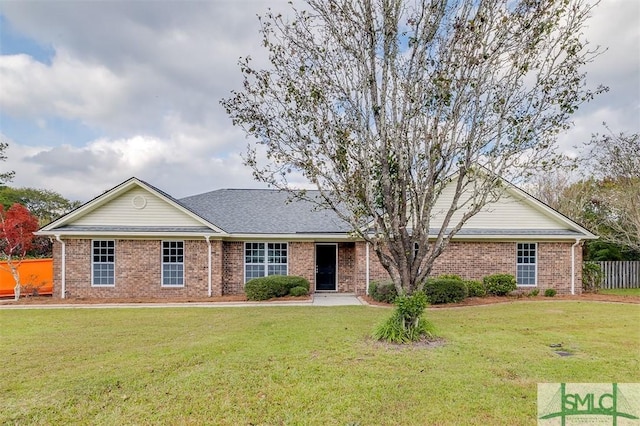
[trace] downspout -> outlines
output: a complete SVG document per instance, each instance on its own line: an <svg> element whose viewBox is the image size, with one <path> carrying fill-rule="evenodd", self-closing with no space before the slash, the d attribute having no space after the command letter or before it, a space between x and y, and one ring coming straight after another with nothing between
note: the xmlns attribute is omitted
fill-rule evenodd
<svg viewBox="0 0 640 426"><path fill-rule="evenodd" d="M211 246L210 237L209 235L205 235L204 237L207 243L208 247L208 297L212 297L212 280L211 276L212 270L212 259Z"/></svg>
<svg viewBox="0 0 640 426"><path fill-rule="evenodd" d="M57 241L61 244L61 297L62 299L66 298L66 278L65 274L66 268L66 245L64 241L62 241L59 234L56 234L55 237Z"/></svg>
<svg viewBox="0 0 640 426"><path fill-rule="evenodd" d="M571 279L571 295L575 295L575 247L577 247L580 243L581 238L577 236L575 244L572 245L571 250L571 270L572 274Z"/></svg>
<svg viewBox="0 0 640 426"><path fill-rule="evenodd" d="M370 272L369 270L370 266L369 247L369 243L367 240L366 245L366 264L365 281L366 279L365 288L365 295L369 295L369 284Z"/></svg>

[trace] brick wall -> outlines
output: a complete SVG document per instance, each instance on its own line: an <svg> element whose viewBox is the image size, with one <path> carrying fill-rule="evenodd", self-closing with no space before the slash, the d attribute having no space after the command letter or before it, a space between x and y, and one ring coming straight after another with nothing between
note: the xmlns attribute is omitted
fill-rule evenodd
<svg viewBox="0 0 640 426"><path fill-rule="evenodd" d="M310 282L310 292L315 291L315 243L311 242L289 242L288 247L288 268L289 275L295 275L304 277Z"/></svg>
<svg viewBox="0 0 640 426"><path fill-rule="evenodd" d="M208 293L208 246L205 240L184 240L184 287L162 287L161 282L162 259L161 254L162 241L158 240L115 240L115 287L91 287L91 239L70 239L66 241L66 289L67 297L78 298L175 298L206 297ZM214 295L221 293L221 241L212 241L212 287ZM57 241L54 246L54 295L60 298L61 284L61 247Z"/></svg>
<svg viewBox="0 0 640 426"><path fill-rule="evenodd" d="M164 298L207 297L208 291L207 273L208 269L207 244L205 240L185 240L185 286L178 288L161 287L161 240L116 240L116 254L115 287L91 287L91 239L66 239L66 288L68 297L81 298L149 297ZM431 275L456 274L466 279L481 280L484 276L496 273L516 274L516 242L452 242L442 255L435 262ZM212 240L212 296L244 294L244 243ZM542 291L553 287L560 294L569 294L571 283L571 243L538 243L538 288ZM338 291L364 294L366 286L366 244L362 242L338 244ZM289 242L289 274L302 276L309 280L313 292L315 280L315 242ZM369 255L370 262L369 281L389 279L388 274L379 261L374 251L370 248ZM61 285L61 245L56 241L54 245L54 297L60 297ZM581 292L582 249L576 248L576 294Z"/></svg>
<svg viewBox="0 0 640 426"><path fill-rule="evenodd" d="M244 242L222 242L222 248L223 252L222 259L223 266L222 289L222 293L226 295L244 294Z"/></svg>
<svg viewBox="0 0 640 426"><path fill-rule="evenodd" d="M338 273L337 277L338 281L338 292L356 293L357 284L356 251L354 243L338 243Z"/></svg>
<svg viewBox="0 0 640 426"><path fill-rule="evenodd" d="M571 249L572 243L538 243L538 287L543 293L546 288L553 288L557 290L558 294L571 294ZM575 253L575 294L582 294L582 247L579 246L574 249Z"/></svg>
<svg viewBox="0 0 640 426"><path fill-rule="evenodd" d="M443 274L456 274L465 279L481 280L485 276L498 273L507 273L516 276L516 242L456 242L449 243L446 250L436 259L430 276L437 276ZM538 243L538 287L543 293L546 288L555 288L559 294L570 294L571 288L571 249L572 243L544 243ZM374 251L370 248L370 281L383 280L388 280L389 276L379 261ZM581 279L582 249L576 248L575 270L576 274L575 287L576 294L580 294L582 284ZM365 264L365 249L357 251L359 262ZM364 280L362 280L356 292L363 292Z"/></svg>

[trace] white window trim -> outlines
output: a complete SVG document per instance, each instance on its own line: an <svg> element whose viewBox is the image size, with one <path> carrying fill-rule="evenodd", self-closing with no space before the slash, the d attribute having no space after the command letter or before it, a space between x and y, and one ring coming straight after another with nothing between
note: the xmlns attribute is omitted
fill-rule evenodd
<svg viewBox="0 0 640 426"><path fill-rule="evenodd" d="M116 283L115 265L116 263L116 241L112 239L92 239L91 242L91 287L100 288L110 288L115 287ZM113 255L114 259L113 264L114 268L113 279L113 284L95 284L94 278L95 276L94 271L94 267L96 263L94 260L94 242L99 242L97 241L102 241L113 242L114 253ZM96 262L101 264L110 263L108 262Z"/></svg>
<svg viewBox="0 0 640 426"><path fill-rule="evenodd" d="M523 284L517 283L517 287L538 287L538 265L539 253L538 248L539 246L537 242L532 242L522 241L516 243L516 281L518 277L518 266L523 265L531 265L531 263L518 263L518 245L523 244L533 244L535 249L535 261L534 266L535 280L534 284Z"/></svg>
<svg viewBox="0 0 640 426"><path fill-rule="evenodd" d="M243 260L243 281L246 285L247 279L247 265L255 266L258 265L263 265L264 269L264 273L263 277L268 276L268 269L269 265L286 265L286 272L285 276L289 274L289 261L290 257L289 244L288 242L276 241L245 241L243 244L243 250L242 254ZM268 244L284 244L286 248L287 252L287 263L282 263L272 264L268 263ZM246 263L246 256L247 244L256 244L254 243L264 244L264 263Z"/></svg>
<svg viewBox="0 0 640 426"><path fill-rule="evenodd" d="M184 288L186 285L185 262L185 244L184 240L162 240L161 243L161 279L161 288ZM164 242L168 243L175 242L182 242L182 255L183 259L182 263L182 284L177 285L175 284L164 284L164 268L165 262L163 261L164 253ZM167 264L179 264L181 263L175 262L165 263Z"/></svg>

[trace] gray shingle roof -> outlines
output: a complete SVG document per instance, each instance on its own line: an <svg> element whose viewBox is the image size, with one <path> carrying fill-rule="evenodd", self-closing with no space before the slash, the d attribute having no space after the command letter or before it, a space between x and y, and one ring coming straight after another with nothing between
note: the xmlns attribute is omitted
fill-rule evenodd
<svg viewBox="0 0 640 426"><path fill-rule="evenodd" d="M247 189L223 189L179 199L180 204L228 233L251 234L294 234L317 233L348 233L352 228L337 216L335 212L328 210L317 210L312 202L297 200L288 203L289 194L275 190ZM313 195L313 190L308 192Z"/></svg>

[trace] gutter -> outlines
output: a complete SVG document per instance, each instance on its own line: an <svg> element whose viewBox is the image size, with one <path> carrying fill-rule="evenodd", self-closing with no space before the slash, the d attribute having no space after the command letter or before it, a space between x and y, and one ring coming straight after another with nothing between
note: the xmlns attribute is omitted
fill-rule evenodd
<svg viewBox="0 0 640 426"><path fill-rule="evenodd" d="M365 283L365 295L369 295L369 291L370 271L370 257L369 242L366 242L366 267L365 278L366 282Z"/></svg>
<svg viewBox="0 0 640 426"><path fill-rule="evenodd" d="M204 237L208 246L208 297L212 297L212 279L211 275L212 271L211 272L212 266L212 257L211 248L210 235L205 235Z"/></svg>
<svg viewBox="0 0 640 426"><path fill-rule="evenodd" d="M575 295L575 248L579 245L581 241L581 237L577 237L575 242L571 247L571 274L572 272L571 279L571 295Z"/></svg>
<svg viewBox="0 0 640 426"><path fill-rule="evenodd" d="M66 278L65 274L66 268L66 245L64 241L60 238L60 234L56 234L55 237L57 241L61 244L61 297L62 299L66 298Z"/></svg>

